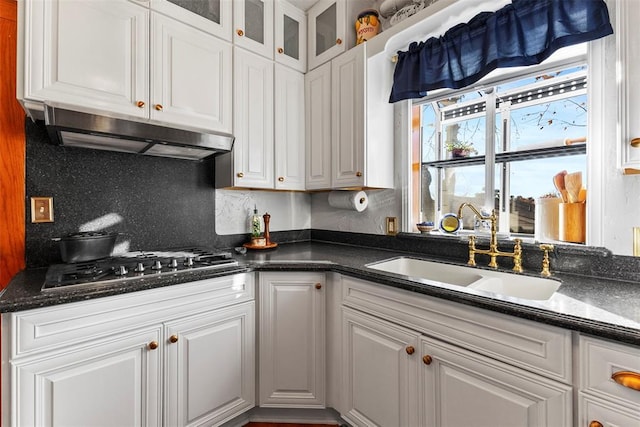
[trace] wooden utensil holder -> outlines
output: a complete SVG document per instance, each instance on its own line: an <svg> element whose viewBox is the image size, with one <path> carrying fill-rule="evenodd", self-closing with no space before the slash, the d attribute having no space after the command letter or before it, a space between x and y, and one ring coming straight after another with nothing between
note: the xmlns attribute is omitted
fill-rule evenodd
<svg viewBox="0 0 640 427"><path fill-rule="evenodd" d="M560 203L559 208L559 240L576 243L585 243L586 229L586 207L585 203Z"/></svg>

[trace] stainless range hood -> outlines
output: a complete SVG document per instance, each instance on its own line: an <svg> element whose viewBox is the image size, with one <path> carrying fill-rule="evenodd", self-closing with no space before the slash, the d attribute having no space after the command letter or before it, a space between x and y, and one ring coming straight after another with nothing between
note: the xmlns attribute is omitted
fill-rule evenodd
<svg viewBox="0 0 640 427"><path fill-rule="evenodd" d="M44 103L44 119L52 142L62 145L132 153L192 160L200 160L213 155L231 151L234 140L233 135L182 128L176 128L159 125L120 116L105 115L91 111L79 111L51 103Z"/></svg>

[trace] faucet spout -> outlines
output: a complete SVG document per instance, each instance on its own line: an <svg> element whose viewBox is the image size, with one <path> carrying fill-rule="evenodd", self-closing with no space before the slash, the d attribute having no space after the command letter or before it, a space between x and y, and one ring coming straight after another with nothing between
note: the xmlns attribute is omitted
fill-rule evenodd
<svg viewBox="0 0 640 427"><path fill-rule="evenodd" d="M457 218L460 222L462 219L462 211L466 206L470 209L482 220L489 220L491 225L491 233L489 249L477 249L475 245L475 236L470 236L469 241L469 258L468 265L476 266L475 259L475 254L485 254L490 256L489 268L498 268L497 259L500 256L509 257L513 258L514 262L513 270L520 273L522 272L522 252L520 239L515 239L514 251L511 253L498 250L497 233L497 216L494 208L489 216L484 215L474 206L470 203L466 202L459 206Z"/></svg>

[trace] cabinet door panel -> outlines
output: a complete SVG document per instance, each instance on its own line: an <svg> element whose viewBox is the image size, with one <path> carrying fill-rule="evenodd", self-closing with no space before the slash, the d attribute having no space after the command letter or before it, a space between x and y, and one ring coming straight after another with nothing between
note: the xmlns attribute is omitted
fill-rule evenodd
<svg viewBox="0 0 640 427"><path fill-rule="evenodd" d="M227 133L232 133L232 87L231 83L232 59L232 49L230 44L153 12L152 32L154 36L153 43L154 65L152 69L151 119Z"/></svg>
<svg viewBox="0 0 640 427"><path fill-rule="evenodd" d="M166 385L167 405L165 409L168 425L179 426L198 424L217 424L235 416L253 407L255 399L254 336L254 303L246 303L241 305L183 319L166 325L165 338L168 347L167 356ZM176 342L172 342L172 337L178 338Z"/></svg>
<svg viewBox="0 0 640 427"><path fill-rule="evenodd" d="M306 72L307 26L307 19L306 14L302 11L285 2L278 1L275 5L275 60L294 69L303 73Z"/></svg>
<svg viewBox="0 0 640 427"><path fill-rule="evenodd" d="M228 41L232 40L232 0L226 0L151 0L151 9L159 12L211 34Z"/></svg>
<svg viewBox="0 0 640 427"><path fill-rule="evenodd" d="M273 83L274 67L273 62L239 48L234 48L234 134L236 138L233 151L235 166L234 185L239 187L274 188L274 156L273 131L274 115L273 111L274 81Z"/></svg>
<svg viewBox="0 0 640 427"><path fill-rule="evenodd" d="M331 124L331 98L331 63L327 63L311 71L305 75L306 131L306 189L327 189L331 187L331 135L332 131Z"/></svg>
<svg viewBox="0 0 640 427"><path fill-rule="evenodd" d="M240 46L265 57L273 60L273 44L274 36L273 31L274 7L273 0L234 0L234 45Z"/></svg>
<svg viewBox="0 0 640 427"><path fill-rule="evenodd" d="M345 30L346 26L346 1L338 0L319 0L308 12L308 35L309 69L313 69L336 56L346 50Z"/></svg>
<svg viewBox="0 0 640 427"><path fill-rule="evenodd" d="M438 426L494 426L498 425L513 426L549 426L572 425L572 388L568 386L444 343L439 341L422 337L420 358L427 355L433 359L429 365L422 363L422 388L421 393L423 407L421 425Z"/></svg>
<svg viewBox="0 0 640 427"><path fill-rule="evenodd" d="M417 354L409 354L408 348L417 349L419 334L401 327L343 307L343 365L344 371L343 396L345 400L345 416L351 422L357 425L378 426L417 426L418 411Z"/></svg>
<svg viewBox="0 0 640 427"><path fill-rule="evenodd" d="M143 117L148 117L148 105L140 109L136 104L138 100L147 103L149 63L148 59L149 31L148 27L149 13L147 9L125 0L111 1L100 1L56 0L40 2L28 2L24 5L25 17L24 32L28 42L25 46L24 83L24 98L40 101L45 100Z"/></svg>
<svg viewBox="0 0 640 427"><path fill-rule="evenodd" d="M161 348L151 350L147 344L153 341L160 343L160 327L106 341L98 345L89 346L68 352L14 364L12 371L16 386L11 399L17 403L12 420L14 426L31 425L54 426L110 426L119 425L156 426L161 423Z"/></svg>
<svg viewBox="0 0 640 427"><path fill-rule="evenodd" d="M275 185L276 189L299 190L305 190L305 124L304 75L279 64L275 64L275 172L276 178Z"/></svg>
<svg viewBox="0 0 640 427"><path fill-rule="evenodd" d="M333 106L332 127L333 131L332 146L332 187L337 188L344 187L363 186L365 181L365 171L363 170L365 141L364 126L365 96L364 89L365 67L365 56L364 45L351 50L332 61L332 80Z"/></svg>
<svg viewBox="0 0 640 427"><path fill-rule="evenodd" d="M325 290L325 281L324 274L305 273L260 273L260 304L261 308L260 333L260 406L305 407L324 407L325 398L324 391L325 359L323 355L325 347Z"/></svg>

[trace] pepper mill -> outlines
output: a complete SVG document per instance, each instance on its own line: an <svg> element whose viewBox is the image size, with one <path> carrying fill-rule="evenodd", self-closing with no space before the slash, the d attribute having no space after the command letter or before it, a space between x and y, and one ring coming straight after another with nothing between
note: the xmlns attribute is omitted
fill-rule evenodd
<svg viewBox="0 0 640 427"><path fill-rule="evenodd" d="M267 246L271 243L270 240L269 226L270 216L267 212L263 215L264 225L264 236L266 243Z"/></svg>

